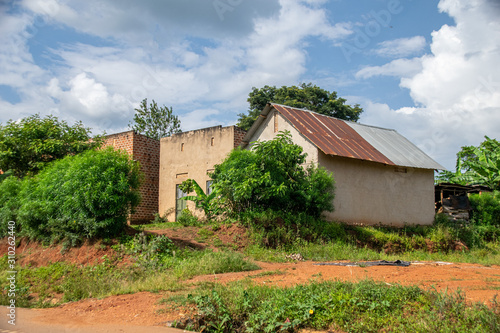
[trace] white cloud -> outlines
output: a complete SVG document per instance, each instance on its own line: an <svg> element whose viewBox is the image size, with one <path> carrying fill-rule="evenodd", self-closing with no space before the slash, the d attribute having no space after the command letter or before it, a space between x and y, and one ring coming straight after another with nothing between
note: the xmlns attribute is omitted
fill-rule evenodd
<svg viewBox="0 0 500 333"><path fill-rule="evenodd" d="M415 36L410 38L403 38L392 40L384 41L378 44L378 47L374 50L375 54L385 57L392 57L396 58L403 57L408 57L422 52L426 44L426 39L422 36Z"/></svg>
<svg viewBox="0 0 500 333"><path fill-rule="evenodd" d="M422 67L421 63L421 59L417 58L411 59L396 59L391 62L381 66L369 66L365 67L358 71L355 75L356 78L367 79L376 76L387 76L406 77L410 77L416 74L421 71Z"/></svg>
<svg viewBox="0 0 500 333"><path fill-rule="evenodd" d="M445 25L432 33L431 53L420 58L421 68L413 77L401 72L401 86L408 89L417 107L392 110L386 105L367 102L362 120L367 123L383 126L392 126L407 136L414 142L419 142L422 148L439 162L450 169L454 168L455 155L463 145L477 145L484 140L485 135L498 139L500 124L500 68L497 63L500 58L500 6L492 1L484 0L440 0L439 8L454 18L456 26ZM363 78L384 74L398 74L394 61L384 66L366 68L358 72L357 76Z"/></svg>
<svg viewBox="0 0 500 333"><path fill-rule="evenodd" d="M46 73L34 64L33 58L26 43L26 41L31 35L27 28L33 23L32 18L26 15L21 15L13 16L1 11L3 10L0 5L0 15L2 18L0 21L0 45L2 45L0 53L0 84L8 85L13 87L20 88L39 83Z"/></svg>
<svg viewBox="0 0 500 333"><path fill-rule="evenodd" d="M221 125L221 122L217 119L211 118L213 119L206 119L211 117L220 113L218 110L212 109L197 109L190 112L179 117L181 121L182 126L182 130L185 131L197 129L210 127L212 126Z"/></svg>
<svg viewBox="0 0 500 333"><path fill-rule="evenodd" d="M174 40L178 41L188 35L204 38L226 38L232 36L241 36L250 33L253 28L253 19L257 16L271 17L278 12L280 8L278 0L254 0L250 1L238 0L231 1L221 0L144 1L126 0L119 1L105 0L95 2L72 0L22 0L22 4L30 10L47 18L73 28L79 31L104 38L112 38L125 42L144 45L150 42L152 34L156 42L164 44Z"/></svg>
<svg viewBox="0 0 500 333"><path fill-rule="evenodd" d="M20 88L25 99L21 103L7 106L6 112L13 113L36 109L42 113L60 114L69 119L80 119L88 126L110 132L124 129L132 116L133 110L143 98L155 99L158 103L173 107L185 122L182 127L191 128L195 125L213 125L215 120L202 118L203 111L216 118L212 111L215 106L232 122L236 120L236 114L247 109L246 99L251 87L267 84L297 84L306 69L306 40L312 38L335 41L351 33L346 24L330 22L322 0L230 1L232 8L219 14L212 1L196 0L173 2L137 2L128 0L118 3L106 0L95 3L70 0L23 0L19 3L29 10L17 16L5 15L10 19L19 21L17 25L10 23L9 28L16 27L15 32L0 37L11 40L18 38L11 48L20 54L17 58L10 51L0 50L0 63L4 58L1 68L8 68L12 73L6 71L0 78L5 84ZM52 45L44 50L50 61L42 66L35 65L27 45L29 38L38 38L26 34L37 16L43 17L43 24L57 28L61 31L74 29L75 42ZM88 34L87 44L78 41L83 34ZM18 58L22 58L22 64L14 61ZM0 114L0 121L7 116Z"/></svg>

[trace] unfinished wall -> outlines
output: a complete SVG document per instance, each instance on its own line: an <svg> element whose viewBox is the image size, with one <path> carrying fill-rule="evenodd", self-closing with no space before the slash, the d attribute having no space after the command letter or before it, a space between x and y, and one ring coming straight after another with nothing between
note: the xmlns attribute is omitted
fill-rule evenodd
<svg viewBox="0 0 500 333"><path fill-rule="evenodd" d="M154 218L154 214L158 212L159 174L160 141L138 134L133 131L126 132L109 135L105 137L104 146L112 146L117 150L121 149L126 151L135 161L139 161L141 166L141 170L144 174L143 182L139 190L141 195L141 202L135 211L135 213L130 215L129 219L129 223L135 224L148 222Z"/></svg>
<svg viewBox="0 0 500 333"><path fill-rule="evenodd" d="M244 135L244 131L235 126L224 127L219 126L209 128L191 131L175 134L170 137L160 139L160 169L159 192L159 211L161 215L166 217L169 221L175 221L176 195L176 185L180 184L185 180L189 178L194 179L205 192L207 184L210 178L206 173L213 171L214 165L222 162L227 155L233 148L238 146ZM186 204L190 210L200 217L204 215L201 210L195 210L193 201Z"/></svg>
<svg viewBox="0 0 500 333"><path fill-rule="evenodd" d="M333 173L336 183L334 206L336 210L332 213L325 213L325 217L329 220L335 220L350 223L361 223L369 225L381 224L399 226L406 224L412 224L429 225L433 223L434 215L434 170L390 166L379 163L327 155L319 151L319 164Z"/></svg>

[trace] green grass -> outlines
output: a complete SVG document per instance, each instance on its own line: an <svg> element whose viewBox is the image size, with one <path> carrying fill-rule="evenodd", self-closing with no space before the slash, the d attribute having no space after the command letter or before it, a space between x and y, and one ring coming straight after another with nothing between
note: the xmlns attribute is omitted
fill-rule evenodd
<svg viewBox="0 0 500 333"><path fill-rule="evenodd" d="M180 223L176 222L159 222L161 223L156 223L137 225L132 225L131 227L135 229L140 231L144 230L149 231L159 230L166 229L172 229L181 228L183 227Z"/></svg>
<svg viewBox="0 0 500 333"><path fill-rule="evenodd" d="M91 297L101 298L106 296L147 291L155 292L162 291L178 291L188 287L181 282L197 275L216 274L260 269L257 265L246 259L242 254L228 251L211 252L211 250L195 251L173 249L171 244L165 241L164 237L152 237L139 234L135 238L123 237L121 246L116 246L116 250L135 255L136 263L132 266L118 266L119 258L111 258L103 257L104 262L100 264L85 266L60 262L52 263L44 267L16 267L17 275L16 285L17 289L16 305L24 307L42 307L53 306L60 303L53 301L59 299L63 302L74 301ZM7 256L0 257L0 278L2 289L7 286ZM7 305L9 300L6 293L0 293L0 304Z"/></svg>
<svg viewBox="0 0 500 333"><path fill-rule="evenodd" d="M293 253L299 253L303 256L305 260L322 261L327 261L346 260L353 261L386 260L425 261L441 261L461 263L474 263L488 266L493 265L498 265L500 262L500 245L496 243L489 243L483 248L477 248L465 251L437 252L433 253L423 250L408 251L396 254L386 254L382 251L373 250L367 247L359 247L348 242L336 241L322 244L312 243L306 243L286 248L268 249L255 245L248 247L245 251L246 255L256 261L275 262L286 262L285 255Z"/></svg>
<svg viewBox="0 0 500 333"><path fill-rule="evenodd" d="M247 279L225 285L213 285L212 290L200 289L185 297L170 298L167 302L179 302L179 304L196 306L200 315L194 318L177 323L177 327L206 332L232 332L236 331L257 332L297 331L302 328L351 332L500 332L500 305L493 300L489 308L482 304L467 304L462 293L440 293L433 291L423 291L415 286L388 285L368 280L357 283L331 282L314 282L289 288L282 288L257 285Z"/></svg>

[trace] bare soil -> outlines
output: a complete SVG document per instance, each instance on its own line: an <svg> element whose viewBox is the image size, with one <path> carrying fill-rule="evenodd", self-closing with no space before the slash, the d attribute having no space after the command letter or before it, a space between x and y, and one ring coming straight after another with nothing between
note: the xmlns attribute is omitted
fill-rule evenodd
<svg viewBox="0 0 500 333"><path fill-rule="evenodd" d="M256 283L265 285L282 287L319 281L335 280L346 281L358 281L366 279L383 282L387 284L416 285L424 289L435 289L439 291L454 291L460 289L465 295L467 302L482 302L489 304L495 295L500 296L500 266L495 265L490 267L473 264L466 264L431 262L416 262L407 267L383 266L361 267L318 265L310 260L301 262L275 263L256 262L262 268L256 271L200 276L184 282L188 285L204 281L223 283L249 278ZM44 324L54 323L76 327L83 327L102 324L112 324L126 326L168 326L170 322L192 314L193 309L172 308L158 301L170 295L166 292L155 293L141 292L133 294L113 296L102 299L90 299L64 304L55 308L33 310L38 314L30 320ZM33 242L22 241L18 248L19 261L22 265L43 266L50 262L61 261L83 264L92 264L102 261L105 254L109 257L116 255L109 245L98 243L88 243L79 248L73 248L62 255L60 246L45 247ZM168 229L154 232L169 236L177 245L198 248L213 247L213 240L218 239L219 246L225 246L237 249L245 248L249 241L245 229L235 226L224 226L212 233L204 233L200 235L198 228ZM6 253L6 247L3 241L0 245L0 254ZM125 262L132 260L125 257Z"/></svg>

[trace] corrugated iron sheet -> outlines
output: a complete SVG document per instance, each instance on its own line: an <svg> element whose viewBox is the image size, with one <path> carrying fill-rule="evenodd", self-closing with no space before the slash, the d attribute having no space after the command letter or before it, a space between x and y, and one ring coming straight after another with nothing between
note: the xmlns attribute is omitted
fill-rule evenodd
<svg viewBox="0 0 500 333"><path fill-rule="evenodd" d="M304 136L326 154L365 160L391 165L430 169L445 169L433 160L405 138L395 131L346 121L322 115L311 111L293 108L277 104L271 105L279 112Z"/></svg>
<svg viewBox="0 0 500 333"><path fill-rule="evenodd" d="M394 130L364 125L351 122L345 122L353 129L379 151L397 165L402 166L418 168L444 170L445 168L435 161L407 139Z"/></svg>
<svg viewBox="0 0 500 333"><path fill-rule="evenodd" d="M385 164L394 165L392 161L382 154L363 138L352 128L342 120L322 115L309 111L297 109L275 104L272 106L279 112L300 132L321 150L326 154L346 157L383 163Z"/></svg>

